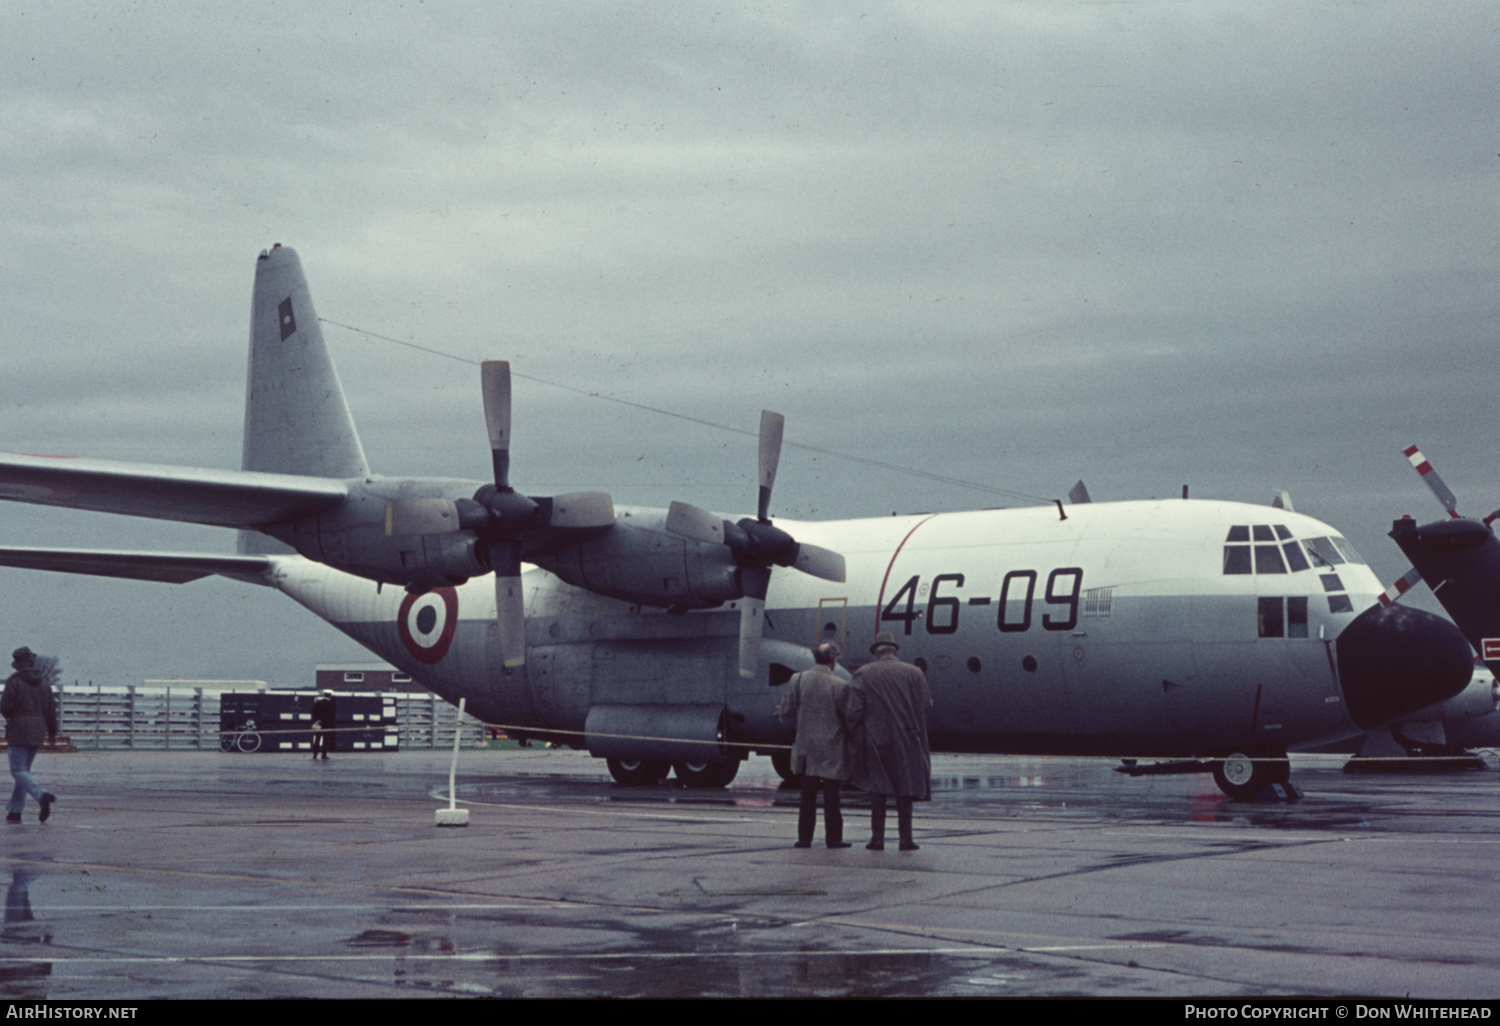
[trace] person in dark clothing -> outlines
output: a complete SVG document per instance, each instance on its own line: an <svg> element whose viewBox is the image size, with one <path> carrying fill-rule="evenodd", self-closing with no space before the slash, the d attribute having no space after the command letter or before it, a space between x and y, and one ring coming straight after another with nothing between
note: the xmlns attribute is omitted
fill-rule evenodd
<svg viewBox="0 0 1500 1026"><path fill-rule="evenodd" d="M13 667L16 671L7 680L0 701L0 713L5 719L10 770L16 782L8 807L7 823L20 823L26 797L29 793L40 805L39 821L46 822L56 797L39 785L29 771L39 748L59 733L55 700L51 687L35 667L36 656L29 648L23 647L13 651Z"/></svg>
<svg viewBox="0 0 1500 1026"><path fill-rule="evenodd" d="M313 748L312 759L317 760L321 751L323 761L327 760L335 739L336 708L333 690L324 690L321 695L314 703L312 708L313 730Z"/></svg>
<svg viewBox="0 0 1500 1026"><path fill-rule="evenodd" d="M912 802L930 798L930 759L926 717L932 702L924 671L898 659L899 646L890 632L878 633L870 650L876 659L856 671L848 690L847 720L855 749L853 783L871 795L872 805L870 850L883 850L888 795L896 798L901 851L918 850L912 831Z"/></svg>

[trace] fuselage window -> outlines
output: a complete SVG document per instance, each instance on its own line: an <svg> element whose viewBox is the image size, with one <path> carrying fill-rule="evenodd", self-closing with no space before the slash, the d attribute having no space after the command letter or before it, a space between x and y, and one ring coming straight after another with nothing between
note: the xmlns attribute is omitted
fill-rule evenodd
<svg viewBox="0 0 1500 1026"><path fill-rule="evenodd" d="M1284 636L1283 606L1281 597L1273 598L1262 597L1258 601L1258 635L1262 638L1279 638Z"/></svg>
<svg viewBox="0 0 1500 1026"><path fill-rule="evenodd" d="M1308 599L1304 597L1263 597L1258 599L1258 636L1264 638L1305 638L1309 636L1308 619Z"/></svg>
<svg viewBox="0 0 1500 1026"><path fill-rule="evenodd" d="M1287 636L1293 638L1308 638L1308 599L1304 597L1288 597L1287 602Z"/></svg>
<svg viewBox="0 0 1500 1026"><path fill-rule="evenodd" d="M1336 592L1345 590L1340 578L1337 574L1330 573L1321 575L1320 579L1326 592Z"/></svg>
<svg viewBox="0 0 1500 1026"><path fill-rule="evenodd" d="M1253 525L1253 539L1258 542L1270 542L1275 540L1270 525Z"/></svg>
<svg viewBox="0 0 1500 1026"><path fill-rule="evenodd" d="M1223 573L1227 575L1247 575L1252 573L1251 550L1250 545L1225 545L1224 550L1224 566Z"/></svg>
<svg viewBox="0 0 1500 1026"><path fill-rule="evenodd" d="M1352 602L1348 595L1344 594L1328 595L1329 608L1331 613L1346 613L1353 612Z"/></svg>

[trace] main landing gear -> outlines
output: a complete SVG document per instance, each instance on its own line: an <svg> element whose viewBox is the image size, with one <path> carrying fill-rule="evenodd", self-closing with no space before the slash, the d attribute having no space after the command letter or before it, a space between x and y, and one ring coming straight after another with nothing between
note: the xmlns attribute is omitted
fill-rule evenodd
<svg viewBox="0 0 1500 1026"><path fill-rule="evenodd" d="M665 761L638 759L623 759L610 757L605 760L611 776L620 784L630 786L653 786L662 782L672 767Z"/></svg>
<svg viewBox="0 0 1500 1026"><path fill-rule="evenodd" d="M654 786L664 781L670 771L682 786L692 788L719 788L727 786L737 775L742 760L734 759L721 763L684 761L672 763L656 760L611 758L605 759L610 773L619 784L630 786Z"/></svg>
<svg viewBox="0 0 1500 1026"><path fill-rule="evenodd" d="M737 775L741 762L738 758L720 763L700 762L673 762L673 770L677 780L685 787L694 788L722 788L732 782Z"/></svg>

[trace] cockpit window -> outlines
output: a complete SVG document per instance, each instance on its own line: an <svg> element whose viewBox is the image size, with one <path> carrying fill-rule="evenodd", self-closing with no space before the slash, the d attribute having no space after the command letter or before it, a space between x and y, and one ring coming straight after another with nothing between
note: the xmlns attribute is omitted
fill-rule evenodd
<svg viewBox="0 0 1500 1026"><path fill-rule="evenodd" d="M1286 566L1282 559L1281 550L1275 545L1254 545L1255 555L1255 570L1257 574L1287 574Z"/></svg>
<svg viewBox="0 0 1500 1026"><path fill-rule="evenodd" d="M1365 565L1366 562L1348 541L1342 537L1336 536L1332 539L1347 561L1351 563Z"/></svg>
<svg viewBox="0 0 1500 1026"><path fill-rule="evenodd" d="M1345 559L1334 545L1331 539L1326 537L1303 539L1303 545L1314 567L1329 568L1344 563Z"/></svg>
<svg viewBox="0 0 1500 1026"><path fill-rule="evenodd" d="M1252 573L1251 552L1250 545L1225 545L1224 550L1224 565L1223 574L1228 575L1247 575Z"/></svg>
<svg viewBox="0 0 1500 1026"><path fill-rule="evenodd" d="M1281 546L1286 555L1288 565L1293 572L1309 569L1309 564L1302 551L1301 547L1294 541L1287 541Z"/></svg>
<svg viewBox="0 0 1500 1026"><path fill-rule="evenodd" d="M1292 539L1292 532L1284 525L1233 525L1228 530L1223 558L1223 571L1224 575L1283 574L1309 569L1309 563L1298 542ZM1329 539L1320 539L1334 559L1342 562L1343 558Z"/></svg>

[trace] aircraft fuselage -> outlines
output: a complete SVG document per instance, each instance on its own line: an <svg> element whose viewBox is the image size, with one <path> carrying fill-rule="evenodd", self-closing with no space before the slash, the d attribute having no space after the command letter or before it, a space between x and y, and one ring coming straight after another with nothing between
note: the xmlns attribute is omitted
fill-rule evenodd
<svg viewBox="0 0 1500 1026"><path fill-rule="evenodd" d="M759 671L748 680L736 673L736 605L677 613L593 594L538 568L526 572L527 667L508 671L496 639L494 590L486 579L415 596L298 559L278 560L277 587L451 701L464 696L472 713L516 732L585 732L595 707L719 707L728 741L747 748L786 742L789 734L772 712L787 672L806 668L813 644L829 638L844 647L846 667L858 667L876 630L893 631L906 659L925 667L935 697L929 725L934 747L955 751L1066 752L1148 757L1205 755L1255 747L1292 748L1358 733L1338 677L1335 639L1383 590L1366 565L1341 560L1336 531L1300 513L1227 502L1156 500L1068 506L1065 519L1049 507L794 524L796 536L840 551L847 558L848 580L839 585L796 574L778 574L771 583ZM621 508L648 531L665 511ZM673 539L687 561L700 544Z"/></svg>

